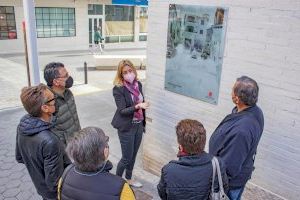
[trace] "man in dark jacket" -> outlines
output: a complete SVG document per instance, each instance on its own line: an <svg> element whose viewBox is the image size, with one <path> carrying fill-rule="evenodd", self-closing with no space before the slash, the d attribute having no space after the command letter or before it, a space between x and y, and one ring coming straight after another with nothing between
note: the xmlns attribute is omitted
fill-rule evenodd
<svg viewBox="0 0 300 200"><path fill-rule="evenodd" d="M57 119L55 125L51 130L51 131L55 133L66 146L67 142L74 134L76 132L80 130L80 125L78 116L74 97L70 89L73 84L73 79L68 73L66 69L62 63L56 62L52 62L47 64L44 70L44 79L46 80L47 84L52 90L56 96L56 106L57 110L55 114Z"/></svg>
<svg viewBox="0 0 300 200"><path fill-rule="evenodd" d="M21 100L24 107L28 113L21 119L17 129L16 146L16 160L20 163L24 163L35 186L39 195L40 194L44 199L56 199L57 193L57 186L59 177L62 175L64 169L63 152L58 137L48 130L53 126L54 117L53 119L52 115L55 111L55 98L53 93L43 84L36 86L23 88L21 95Z"/></svg>
<svg viewBox="0 0 300 200"><path fill-rule="evenodd" d="M163 200L208 200L210 195L213 172L212 162L211 161L213 157L205 152L204 149L206 141L206 131L201 123L195 120L186 119L181 121L180 121L176 127L177 140L179 145L179 152L178 154L179 160L170 162L162 168L161 177L160 181L157 187L159 195ZM225 172L225 167L220 159L219 161L223 180L223 187L227 192L227 178Z"/></svg>
<svg viewBox="0 0 300 200"><path fill-rule="evenodd" d="M226 116L216 129L212 135L209 142L209 153L222 158L225 163L227 170L226 170L229 180L229 191L228 195L231 200L239 200L243 192L245 186L247 182L251 177L252 172L254 168L254 159L259 141L263 132L264 122L263 114L260 108L256 105L258 98L258 93L259 89L256 81L246 76L238 78L232 90L232 101L237 106L233 109L232 113Z"/></svg>

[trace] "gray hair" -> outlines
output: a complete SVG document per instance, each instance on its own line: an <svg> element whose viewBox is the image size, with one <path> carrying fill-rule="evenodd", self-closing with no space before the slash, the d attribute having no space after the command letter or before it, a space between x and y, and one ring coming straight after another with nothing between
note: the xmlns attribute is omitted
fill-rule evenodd
<svg viewBox="0 0 300 200"><path fill-rule="evenodd" d="M248 106L252 106L256 104L258 100L258 96L259 88L257 82L249 77L245 76L241 76L240 78L237 78L235 86L233 91L235 95L239 97L239 98L244 104Z"/></svg>
<svg viewBox="0 0 300 200"><path fill-rule="evenodd" d="M108 145L109 137L105 135L102 129L95 127L86 127L78 132L68 143L66 149L67 154L74 163L77 168L81 171L86 172L93 172L98 170L101 165L105 160L104 150Z"/></svg>

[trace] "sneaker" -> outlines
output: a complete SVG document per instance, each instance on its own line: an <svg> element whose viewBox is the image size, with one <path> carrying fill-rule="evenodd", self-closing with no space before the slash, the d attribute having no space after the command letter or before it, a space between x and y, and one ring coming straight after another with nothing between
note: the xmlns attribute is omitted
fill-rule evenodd
<svg viewBox="0 0 300 200"><path fill-rule="evenodd" d="M142 183L139 182L135 180L129 179L131 180L126 180L129 185L133 187L140 188L143 186Z"/></svg>

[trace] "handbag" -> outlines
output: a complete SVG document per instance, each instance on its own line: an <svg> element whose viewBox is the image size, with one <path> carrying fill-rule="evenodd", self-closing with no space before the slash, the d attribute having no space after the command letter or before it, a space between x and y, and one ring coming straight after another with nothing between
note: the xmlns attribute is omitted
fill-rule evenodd
<svg viewBox="0 0 300 200"><path fill-rule="evenodd" d="M226 195L224 191L222 178L221 173L219 162L217 158L215 157L214 156L212 160L211 160L213 168L213 173L211 189L210 200L230 200L227 195ZM217 171L217 176L219 188L219 191L217 192L216 193L214 189L214 185L216 173Z"/></svg>

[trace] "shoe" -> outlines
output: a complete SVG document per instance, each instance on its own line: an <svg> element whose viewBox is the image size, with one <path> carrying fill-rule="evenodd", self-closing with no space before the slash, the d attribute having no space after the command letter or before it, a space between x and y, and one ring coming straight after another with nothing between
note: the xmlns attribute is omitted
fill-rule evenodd
<svg viewBox="0 0 300 200"><path fill-rule="evenodd" d="M126 178L127 183L131 186L137 188L141 188L143 186L142 183L139 182L135 180L129 179L131 180L127 180Z"/></svg>

